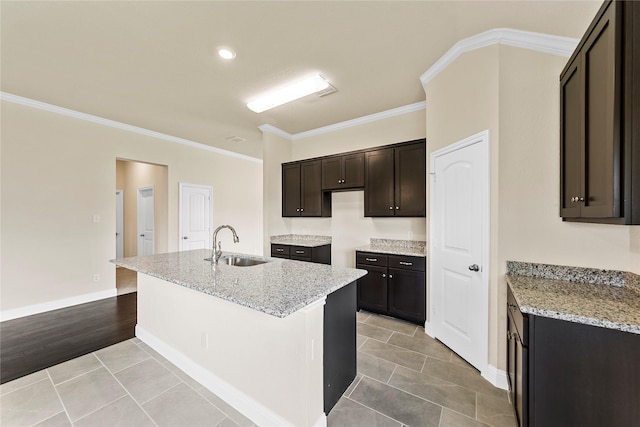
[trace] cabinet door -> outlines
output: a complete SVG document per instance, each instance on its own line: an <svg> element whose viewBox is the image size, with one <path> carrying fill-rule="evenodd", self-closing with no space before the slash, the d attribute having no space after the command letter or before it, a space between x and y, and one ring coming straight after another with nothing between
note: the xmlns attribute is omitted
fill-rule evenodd
<svg viewBox="0 0 640 427"><path fill-rule="evenodd" d="M300 216L301 201L300 197L301 191L300 168L300 163L296 163L292 164L287 164L282 166L282 217L289 217Z"/></svg>
<svg viewBox="0 0 640 427"><path fill-rule="evenodd" d="M519 426L523 427L523 417L522 411L523 407L522 372L522 347L513 318L508 314L508 340L507 344L508 354L508 374L510 399L514 408L514 412L516 416Z"/></svg>
<svg viewBox="0 0 640 427"><path fill-rule="evenodd" d="M388 309L390 314L400 318L424 325L426 300L425 295L425 272L394 269L388 269Z"/></svg>
<svg viewBox="0 0 640 427"><path fill-rule="evenodd" d="M582 148L584 107L582 84L582 75L580 57L577 57L564 75L560 83L561 87L561 186L560 215L564 218L576 218L580 216L581 203L578 199L583 196L584 157Z"/></svg>
<svg viewBox="0 0 640 427"><path fill-rule="evenodd" d="M376 216L394 216L394 165L393 148L387 149L365 152L365 173L364 212L365 217Z"/></svg>
<svg viewBox="0 0 640 427"><path fill-rule="evenodd" d="M358 300L358 308L385 314L387 313L387 267L370 266L358 264L356 268L367 270L368 274L358 280L357 288Z"/></svg>
<svg viewBox="0 0 640 427"><path fill-rule="evenodd" d="M347 155L343 156L343 181L342 188L359 188L364 186L364 153L357 153L355 154Z"/></svg>
<svg viewBox="0 0 640 427"><path fill-rule="evenodd" d="M300 212L301 216L322 216L323 212L321 181L321 161L319 160L313 161L301 162L300 170L301 184L301 208Z"/></svg>
<svg viewBox="0 0 640 427"><path fill-rule="evenodd" d="M343 170L343 158L339 156L323 159L322 160L322 190L333 190L342 188Z"/></svg>
<svg viewBox="0 0 640 427"><path fill-rule="evenodd" d="M620 73L621 49L616 49L618 34L616 27L616 1L608 7L582 48L584 84L585 124L585 136L584 140L585 160L584 192L580 195L585 199L581 211L581 217L599 218L616 217L621 216L621 185L620 176L621 170L620 129L614 128L614 123L619 122L620 114Z"/></svg>
<svg viewBox="0 0 640 427"><path fill-rule="evenodd" d="M426 215L426 148L425 143L419 143L396 148L395 151L395 203L394 208L396 216L422 217Z"/></svg>

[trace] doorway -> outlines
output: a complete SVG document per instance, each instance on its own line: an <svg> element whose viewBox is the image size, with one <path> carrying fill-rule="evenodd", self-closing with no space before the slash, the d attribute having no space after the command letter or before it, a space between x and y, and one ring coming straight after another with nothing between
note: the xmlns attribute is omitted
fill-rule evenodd
<svg viewBox="0 0 640 427"><path fill-rule="evenodd" d="M431 154L430 226L429 295L431 333L484 374L488 366L489 267L489 199L490 195L489 152L489 134L487 130Z"/></svg>
<svg viewBox="0 0 640 427"><path fill-rule="evenodd" d="M122 258L124 255L124 199L123 190L117 188L116 193L116 254L116 258Z"/></svg>
<svg viewBox="0 0 640 427"><path fill-rule="evenodd" d="M118 236L116 236L116 257L123 257L130 257L142 255L144 249L138 248L139 244L140 234L145 234L147 250L151 250L155 253L168 252L168 166L125 159L116 159L116 233L120 234L120 225L122 230L123 251L121 256L119 254L118 243ZM137 282L135 273L119 267L116 270L116 286L118 294L128 293L137 291ZM152 217L153 228L143 232L138 232L139 211L146 207L146 212L143 216L149 223ZM139 209L139 189L145 189L152 188L153 192L153 201L144 197ZM122 199L122 225L119 220L119 213L118 191L121 191ZM151 236L146 232L151 230ZM143 196L149 195L143 192Z"/></svg>
<svg viewBox="0 0 640 427"><path fill-rule="evenodd" d="M155 233L154 224L154 190L153 186L138 189L138 199L137 208L138 216L137 220L138 240L138 256L153 255L154 253L154 237Z"/></svg>

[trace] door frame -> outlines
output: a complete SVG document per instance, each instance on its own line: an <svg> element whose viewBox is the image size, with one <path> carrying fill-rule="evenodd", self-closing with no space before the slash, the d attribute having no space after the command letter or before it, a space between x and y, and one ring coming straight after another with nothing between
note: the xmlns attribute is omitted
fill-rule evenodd
<svg viewBox="0 0 640 427"><path fill-rule="evenodd" d="M137 188L137 227L136 231L137 245L137 255L140 256L143 251L142 245L143 241L140 236L141 228L143 221L141 213L142 195L142 191L151 190L153 198L154 203L153 204L153 245L153 253L155 253L156 232L155 221L156 223L155 214L155 190L153 185Z"/></svg>
<svg viewBox="0 0 640 427"><path fill-rule="evenodd" d="M183 245L183 225L182 210L183 206L182 201L183 191L184 187L193 187L208 190L210 203L209 204L209 230L213 229L212 228L213 220L213 187L206 185L194 184L179 182L179 216L178 220L179 222L179 233L178 237L179 245L179 251L184 250ZM211 236L209 236L208 241L208 246L211 247Z"/></svg>
<svg viewBox="0 0 640 427"><path fill-rule="evenodd" d="M489 344L489 308L490 276L490 225L491 219L490 215L491 201L491 167L490 163L491 155L490 132L488 129L433 152L430 156L430 165L429 176L430 180L429 197L429 254L433 254L436 249L432 236L436 235L436 229L441 226L433 220L438 217L435 213L435 189L436 185L435 172L436 159L443 156L475 144L481 144L483 155L481 162L481 173L483 177L480 188L483 193L482 202L482 226L481 236L482 242L481 246L483 252L481 258L482 265L481 272L481 281L483 289L482 307L484 312L480 319L482 331L485 338L481 344L482 359L480 365L481 374L486 377L489 369L489 360L488 356ZM425 332L432 337L437 338L431 322L434 302L432 285L435 281L433 263L431 255L428 259L428 280L429 284L428 299L429 319L425 324Z"/></svg>
<svg viewBox="0 0 640 427"><path fill-rule="evenodd" d="M118 256L118 250L120 245L122 247L121 256L124 257L124 190L120 189L116 189L116 259ZM117 228L120 224L121 229ZM118 234L120 238L118 241ZM117 219L120 218L120 221Z"/></svg>

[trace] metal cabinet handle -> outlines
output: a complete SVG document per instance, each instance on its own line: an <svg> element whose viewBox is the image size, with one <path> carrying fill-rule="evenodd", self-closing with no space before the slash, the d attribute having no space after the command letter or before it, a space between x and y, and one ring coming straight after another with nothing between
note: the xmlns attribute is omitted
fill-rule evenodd
<svg viewBox="0 0 640 427"><path fill-rule="evenodd" d="M282 248L276 248L276 251L278 252L282 252L285 250Z"/></svg>
<svg viewBox="0 0 640 427"><path fill-rule="evenodd" d="M408 266L412 266L414 264L410 262L408 262L400 261L399 264Z"/></svg>
<svg viewBox="0 0 640 427"><path fill-rule="evenodd" d="M389 274L389 278L392 279L393 277L393 275L391 274Z"/></svg>
<svg viewBox="0 0 640 427"><path fill-rule="evenodd" d="M297 208L296 211L299 212L300 212L300 208Z"/></svg>
<svg viewBox="0 0 640 427"><path fill-rule="evenodd" d="M389 209L392 210L393 210L393 206L389 206Z"/></svg>
<svg viewBox="0 0 640 427"><path fill-rule="evenodd" d="M296 254L304 254L304 251L300 250L296 250Z"/></svg>
<svg viewBox="0 0 640 427"><path fill-rule="evenodd" d="M397 206L394 208L397 210L399 210L399 207Z"/></svg>
<svg viewBox="0 0 640 427"><path fill-rule="evenodd" d="M386 278L386 274L384 273L382 273L382 277L385 278Z"/></svg>
<svg viewBox="0 0 640 427"><path fill-rule="evenodd" d="M305 210L302 208L301 207L300 212L303 212Z"/></svg>
<svg viewBox="0 0 640 427"><path fill-rule="evenodd" d="M376 262L378 261L377 258L365 258L367 262L368 261L372 262Z"/></svg>

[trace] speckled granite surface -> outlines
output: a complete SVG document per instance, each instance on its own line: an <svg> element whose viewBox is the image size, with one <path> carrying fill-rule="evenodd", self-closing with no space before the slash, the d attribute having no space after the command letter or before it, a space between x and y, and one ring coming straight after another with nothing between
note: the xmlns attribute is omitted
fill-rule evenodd
<svg viewBox="0 0 640 427"><path fill-rule="evenodd" d="M357 248L355 249L360 251L387 254L425 257L427 255L426 248L426 241L405 240L383 239L370 238L370 245Z"/></svg>
<svg viewBox="0 0 640 427"><path fill-rule="evenodd" d="M290 234L288 235L279 235L270 237L270 243L274 243L281 244L301 246L308 247L315 247L333 243L332 242L332 238L329 236L307 235L300 235Z"/></svg>
<svg viewBox="0 0 640 427"><path fill-rule="evenodd" d="M320 299L365 275L367 271L357 269L272 258L266 258L225 252L222 256L233 255L265 260L270 262L248 267L239 267L220 264L216 265L202 259L211 256L211 250L200 249L196 250L139 257L121 258L111 261L117 265L133 270L210 295L278 317L284 317Z"/></svg>
<svg viewBox="0 0 640 427"><path fill-rule="evenodd" d="M535 264L507 262L507 282L523 313L575 322L633 333L640 334L640 293L632 282L636 281L639 276L629 273L622 272ZM593 283L594 278L602 279L602 283Z"/></svg>

